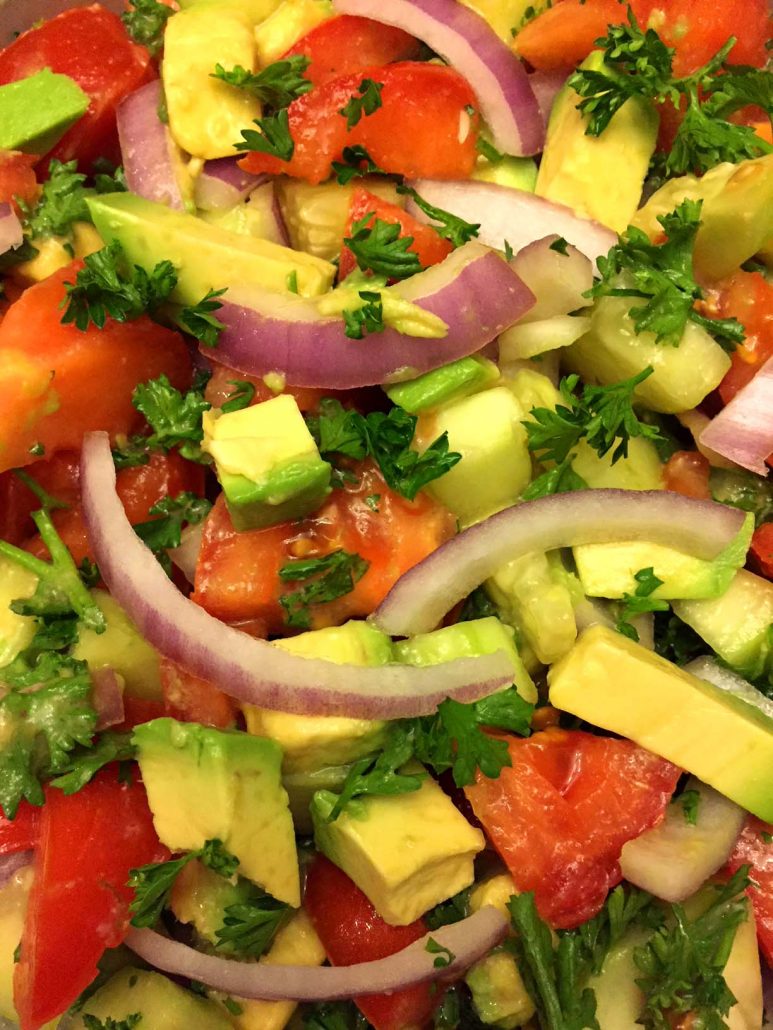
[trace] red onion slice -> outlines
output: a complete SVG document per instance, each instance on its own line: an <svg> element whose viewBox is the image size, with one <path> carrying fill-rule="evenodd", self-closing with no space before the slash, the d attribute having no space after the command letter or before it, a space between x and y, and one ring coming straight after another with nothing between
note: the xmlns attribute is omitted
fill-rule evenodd
<svg viewBox="0 0 773 1030"><path fill-rule="evenodd" d="M462 702L477 699L512 681L515 669L504 652L478 658L467 658L425 668L397 664L376 668L345 665L299 657L222 623L182 595L132 529L115 489L116 477L107 433L95 432L85 435L81 459L81 485L85 520L92 548L105 583L142 634L163 654L192 673L218 684L228 695L261 707L305 715L342 715L360 718L390 719L428 714L448 695Z"/></svg>
<svg viewBox="0 0 773 1030"><path fill-rule="evenodd" d="M203 954L149 930L130 930L125 942L129 948L151 965L168 973L184 976L237 997L268 1000L318 1001L357 997L364 994L391 992L426 982L457 977L504 939L509 925L505 917L491 906L485 906L468 918L435 930L401 951L381 959L348 966L320 967L239 962ZM427 952L430 937L442 948L447 948L454 957L449 965L435 968L436 952Z"/></svg>
<svg viewBox="0 0 773 1030"><path fill-rule="evenodd" d="M433 630L449 610L505 564L532 551L545 551L587 543L647 540L675 548L704 559L714 559L739 531L746 514L723 504L692 499L672 492L599 489L554 495L514 505L461 532L400 578L375 613L374 623L393 636L408 636Z"/></svg>
<svg viewBox="0 0 773 1030"><path fill-rule="evenodd" d="M566 251L554 249L559 237L554 234L533 242L520 249L511 261L511 265L536 298L535 306L519 321L524 322L535 322L556 316L565 315L589 305L589 301L584 295L593 285L593 270L590 260L575 247L567 244Z"/></svg>
<svg viewBox="0 0 773 1030"><path fill-rule="evenodd" d="M121 101L117 109L117 121L122 160L129 189L144 199L165 204L180 211L185 208L174 166L172 144L167 127L159 120L158 109L161 98L161 81L156 79L142 87Z"/></svg>
<svg viewBox="0 0 773 1030"><path fill-rule="evenodd" d="M237 163L237 158L227 157L204 162L203 167L195 182L194 189L194 202L199 209L206 211L221 211L229 209L242 201L258 186L264 181L268 181L268 177L253 175L243 170Z"/></svg>
<svg viewBox="0 0 773 1030"><path fill-rule="evenodd" d="M335 0L334 5L340 13L360 16L400 28L423 41L466 78L477 95L481 112L491 131L496 147L506 154L517 156L532 155L541 151L544 143L544 123L539 106L522 63L480 15L456 0Z"/></svg>
<svg viewBox="0 0 773 1030"><path fill-rule="evenodd" d="M446 337L433 339L410 337L390 328L357 341L346 337L342 318L321 316L314 302L294 295L281 295L258 288L232 289L217 315L226 327L220 335L217 356L231 368L253 376L280 373L294 386L345 389L381 384L399 377L410 378L476 352L525 314L535 302L531 293L501 256L473 241L455 250L445 261L392 288L398 295L442 319L449 327Z"/></svg>
<svg viewBox="0 0 773 1030"><path fill-rule="evenodd" d="M536 97L546 128L549 120L553 104L558 93L566 82L571 69L555 69L553 70L535 70L529 74L529 83Z"/></svg>
<svg viewBox="0 0 773 1030"><path fill-rule="evenodd" d="M531 243L551 235L561 236L593 262L605 254L617 243L616 233L601 224L578 216L569 208L524 191L505 186L472 180L455 182L425 179L409 183L426 202L480 226L478 240L485 244L503 251L506 240L516 253ZM424 223L430 221L408 197L407 210Z"/></svg>
<svg viewBox="0 0 773 1030"><path fill-rule="evenodd" d="M100 731L123 722L125 717L123 698L123 684L114 670L110 667L102 667L91 672L92 686L92 705L97 714L96 730Z"/></svg>
<svg viewBox="0 0 773 1030"><path fill-rule="evenodd" d="M23 241L23 232L21 223L15 211L10 203L0 203L0 256L10 250L19 247Z"/></svg>
<svg viewBox="0 0 773 1030"><path fill-rule="evenodd" d="M700 434L700 445L709 448L729 460L752 472L765 476L768 471L766 460L773 452L773 357L770 357L754 376L719 413Z"/></svg>
<svg viewBox="0 0 773 1030"><path fill-rule="evenodd" d="M35 853L31 850L26 850L0 855L0 889L5 886L10 880L19 870L32 864Z"/></svg>

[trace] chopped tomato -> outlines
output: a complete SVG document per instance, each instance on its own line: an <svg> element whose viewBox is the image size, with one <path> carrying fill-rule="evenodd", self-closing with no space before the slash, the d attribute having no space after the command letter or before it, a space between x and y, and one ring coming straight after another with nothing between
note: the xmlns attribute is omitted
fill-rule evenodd
<svg viewBox="0 0 773 1030"><path fill-rule="evenodd" d="M254 388L255 392L250 404L256 404L271 399L278 395L268 387L262 377L251 377L212 360L213 374L205 389L205 398L214 407L220 407L233 395L235 388L234 383L246 382ZM316 409L322 397L330 396L331 392L320 389L286 386L282 392L291 394L296 400L301 411L305 413Z"/></svg>
<svg viewBox="0 0 773 1030"><path fill-rule="evenodd" d="M677 767L627 740L599 737L585 732L550 729L526 739L507 738L513 767L503 769L498 779L490 779L478 773L475 784L464 789L476 815L508 867L519 891L533 891L539 913L556 928L573 928L595 915L601 908L609 890L621 880L619 858L623 844L660 822L681 772Z"/></svg>
<svg viewBox="0 0 773 1030"><path fill-rule="evenodd" d="M53 787L46 787L46 801L40 813L40 835L35 855L34 875L21 944L21 958L14 971L14 999L22 1030L36 1030L65 1011L97 975L97 964L105 949L120 945L127 931L132 892L127 885L130 868L169 858L169 852L157 839L143 784L138 780L120 783L115 765L104 770L79 792L69 796Z"/></svg>
<svg viewBox="0 0 773 1030"><path fill-rule="evenodd" d="M17 200L30 205L36 201L39 189L34 170L34 166L37 160L36 156L13 151L0 150L0 203L7 202L12 203L16 211L21 212Z"/></svg>
<svg viewBox="0 0 773 1030"><path fill-rule="evenodd" d="M222 692L213 684L186 671L169 659L161 657L160 672L161 684L164 696L164 714L178 720L196 722L204 725L225 728L231 727L235 724L236 706L232 699Z"/></svg>
<svg viewBox="0 0 773 1030"><path fill-rule="evenodd" d="M316 184L326 180L332 174L332 161L342 159L344 148L356 145L363 147L378 166L386 172L408 176L447 179L469 178L475 164L479 117L475 95L465 80L453 68L424 63L402 62L332 79L295 100L288 108L289 128L294 144L293 158L288 162L260 152L250 152L239 164L250 173L284 173ZM354 127L347 129L347 118L340 112L352 98L359 96L360 84L366 76L381 84L381 105L372 115L363 115Z"/></svg>
<svg viewBox="0 0 773 1030"><path fill-rule="evenodd" d="M752 563L762 575L769 579L773 580L773 523L769 522L758 527L753 535L749 557Z"/></svg>
<svg viewBox="0 0 773 1030"><path fill-rule="evenodd" d="M105 157L117 163L120 159L116 126L116 107L120 101L154 76L148 50L131 42L118 15L97 4L68 10L33 27L0 52L0 84L16 81L45 68L71 77L90 98L89 110L65 134L48 156L65 162L75 158L86 171L98 157Z"/></svg>
<svg viewBox="0 0 773 1030"><path fill-rule="evenodd" d="M755 817L750 816L742 832L728 861L727 870L731 875L743 865L749 865L752 884L747 891L751 901L755 917L760 948L769 965L773 967L773 824L767 824Z"/></svg>
<svg viewBox="0 0 773 1030"><path fill-rule="evenodd" d="M596 39L606 35L608 25L625 21L625 9L615 0L566 0L549 8L522 28L515 37L513 43L516 53L537 69L548 70L571 67L581 62L593 50Z"/></svg>
<svg viewBox="0 0 773 1030"><path fill-rule="evenodd" d="M376 468L367 462L354 468L358 481L334 490L321 508L313 515L299 521L246 532L236 532L221 495L205 523L192 598L214 615L230 623L252 620L251 632L256 633L258 622L262 635L286 632L284 612L279 602L280 596L299 586L280 582L279 569L290 560L323 556L339 549L360 555L371 564L352 591L337 600L313 607L311 627L315 629L371 614L397 579L455 533L455 520L447 510L424 493L411 502L391 491Z"/></svg>
<svg viewBox="0 0 773 1030"><path fill-rule="evenodd" d="M109 319L102 330L92 325L84 333L72 325L61 325L61 307L66 295L65 283L74 282L81 263L75 262L25 291L6 313L0 325L0 472L32 462L31 447L41 443L47 452L79 448L84 432L100 428L109 432L112 438L135 431L144 421L130 402L135 385L165 373L178 389L190 382L190 354L180 335L143 316L126 324Z"/></svg>
<svg viewBox="0 0 773 1030"><path fill-rule="evenodd" d="M361 17L346 15L340 15L319 24L294 44L283 57L305 55L311 62L304 75L316 86L337 77L357 72L370 67L378 67L398 61L416 58L420 51L420 42L401 29Z"/></svg>
<svg viewBox="0 0 773 1030"><path fill-rule="evenodd" d="M344 872L319 853L308 868L304 898L304 903L331 964L343 966L381 959L400 951L425 935L428 929L422 919L407 926L396 927L388 924L379 916L368 899ZM360 1010L375 1030L404 1030L425 1025L442 999L442 991L432 990L432 985L424 984L389 994L362 996L355 999Z"/></svg>
<svg viewBox="0 0 773 1030"><path fill-rule="evenodd" d="M353 224L371 216L365 224L371 226L376 218L382 221L400 225L400 237L411 237L413 241L408 250L417 254L422 268L427 268L444 260L453 249L451 243L442 237L432 226L424 225L397 205L389 202L371 193L363 187L357 187L353 193L345 232L345 236L350 236ZM339 277L342 281L356 266L356 260L349 247L343 247L339 267Z"/></svg>
<svg viewBox="0 0 773 1030"><path fill-rule="evenodd" d="M13 469L0 474L0 538L18 546L36 532L30 515L41 506L33 490L19 478ZM79 454L72 451L62 451L48 459L40 460L25 470L37 484L58 502L71 506L79 502Z"/></svg>
<svg viewBox="0 0 773 1030"><path fill-rule="evenodd" d="M715 302L718 317L735 317L743 324L746 335L744 343L736 349L732 356L732 365L719 387L721 399L725 405L751 380L764 362L773 355L773 285L757 272L750 273L738 270L733 276L719 284Z"/></svg>
<svg viewBox="0 0 773 1030"><path fill-rule="evenodd" d="M20 851L30 850L36 846L39 836L39 828L41 809L22 799L13 821L9 819L0 810L0 855L10 854Z"/></svg>
<svg viewBox="0 0 773 1030"><path fill-rule="evenodd" d="M162 702L152 699L136 697L128 694L124 694L123 702L124 706L124 721L116 727L117 731L127 732L136 726L157 718L163 717L166 713Z"/></svg>
<svg viewBox="0 0 773 1030"><path fill-rule="evenodd" d="M679 451L672 455L664 467L663 472L664 485L666 490L677 492L686 496L699 499L711 499L711 494L709 486L710 464L707 458L697 451Z"/></svg>

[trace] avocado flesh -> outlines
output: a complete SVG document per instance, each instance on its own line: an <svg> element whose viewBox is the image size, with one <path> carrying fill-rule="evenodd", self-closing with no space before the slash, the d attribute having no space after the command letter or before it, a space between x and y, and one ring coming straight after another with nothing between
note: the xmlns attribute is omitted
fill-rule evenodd
<svg viewBox="0 0 773 1030"><path fill-rule="evenodd" d="M172 301L185 305L196 304L209 290L241 286L258 285L279 292L286 292L287 276L295 272L300 295L316 297L329 289L335 274L335 268L327 262L274 243L227 231L186 213L149 201L127 192L91 196L87 201L94 224L106 243L120 242L128 261L143 268L150 274L158 261L171 260L179 280L171 296Z"/></svg>
<svg viewBox="0 0 773 1030"><path fill-rule="evenodd" d="M232 1030L232 1022L217 1004L187 991L159 973L128 966L115 974L86 1002L82 1010L84 1015L91 1015L102 1021L110 1019L117 1023L138 1012L143 1017L139 1025L145 1024L155 1030L190 1030L197 1027L205 1027L209 1030ZM73 1026L85 1029L86 1023L79 1015Z"/></svg>
<svg viewBox="0 0 773 1030"><path fill-rule="evenodd" d="M45 68L28 77L0 86L0 149L43 155L53 148L65 133L86 111L89 105L89 98L71 78Z"/></svg>
<svg viewBox="0 0 773 1030"><path fill-rule="evenodd" d="M238 531L257 529L300 518L316 510L322 503L329 492L331 468L328 463L299 461L277 468L263 483L255 483L243 476L220 473L220 480L234 527Z"/></svg>
<svg viewBox="0 0 773 1030"><path fill-rule="evenodd" d="M392 402L412 414L433 410L445 404L477 392L493 384L499 377L499 371L495 364L487 359L471 355L426 373L414 379L383 387Z"/></svg>
<svg viewBox="0 0 773 1030"><path fill-rule="evenodd" d="M765 821L773 821L773 793L769 790L773 774L773 720L752 706L690 674L611 629L595 625L582 633L571 652L548 672L551 705L611 732L619 734L675 763Z"/></svg>
<svg viewBox="0 0 773 1030"><path fill-rule="evenodd" d="M280 779L282 752L277 742L238 731L224 731L162 717L136 727L133 736L157 835L173 851L199 850L208 840L217 839L240 861L239 872L279 900L297 908L300 903L299 874L293 827L287 797Z"/></svg>
<svg viewBox="0 0 773 1030"><path fill-rule="evenodd" d="M481 1022L506 1030L512 1030L527 1023L535 1013L535 1006L527 991L513 955L503 950L488 955L474 964L465 975L465 980L472 994L473 1006Z"/></svg>
<svg viewBox="0 0 773 1030"><path fill-rule="evenodd" d="M471 177L474 180L491 183L528 192L534 192L537 179L537 165L531 158L522 158L505 156L492 162L479 158Z"/></svg>
<svg viewBox="0 0 773 1030"><path fill-rule="evenodd" d="M333 17L334 13L331 0L282 0L270 14L256 26L254 34L259 66L263 68L277 61L300 39L321 23ZM256 0L256 2L267 2L267 0Z"/></svg>

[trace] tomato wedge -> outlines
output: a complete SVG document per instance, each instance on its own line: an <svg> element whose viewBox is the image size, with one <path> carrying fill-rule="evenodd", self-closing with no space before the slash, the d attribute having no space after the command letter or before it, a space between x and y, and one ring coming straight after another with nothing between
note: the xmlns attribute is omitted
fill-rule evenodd
<svg viewBox="0 0 773 1030"><path fill-rule="evenodd" d="M750 816L728 861L727 870L729 874L733 874L743 865L749 865L752 884L747 891L751 901L755 917L760 948L769 965L773 967L773 824L767 824L755 817Z"/></svg>
<svg viewBox="0 0 773 1030"><path fill-rule="evenodd" d="M41 809L22 799L13 821L0 812L0 854L4 855L35 848L39 838L39 828Z"/></svg>
<svg viewBox="0 0 773 1030"><path fill-rule="evenodd" d="M732 364L719 387L719 393L724 404L729 403L733 398L755 375L761 366L773 353L773 285L759 272L751 273L739 270L733 276L719 284L716 302L718 317L735 317L743 324L746 336L744 343L735 350L731 358Z"/></svg>
<svg viewBox="0 0 773 1030"><path fill-rule="evenodd" d="M581 62L594 47L595 40L605 35L609 24L625 21L625 10L614 0L566 0L547 9L536 18L525 25L514 38L513 47L516 53L535 68L541 70L551 70L571 67Z"/></svg>
<svg viewBox="0 0 773 1030"><path fill-rule="evenodd" d="M378 166L387 172L413 177L452 179L468 178L474 169L479 120L475 95L465 80L452 68L424 63L402 62L379 68L365 68L360 72L332 79L295 100L288 109L288 124L294 147L292 159L287 161L256 151L250 152L239 164L250 173L286 174L317 184L331 176L332 162L342 160L344 147L362 146ZM363 115L350 130L341 111L353 97L358 97L360 85L366 77L381 84L381 106L370 115Z"/></svg>
<svg viewBox="0 0 773 1030"><path fill-rule="evenodd" d="M539 913L556 928L573 928L595 915L601 908L609 890L621 880L619 857L623 844L660 822L681 772L677 767L627 740L599 737L585 732L550 729L526 739L507 738L513 767L503 769L498 779L489 779L478 772L475 784L464 789L475 814L508 867L519 891L533 891Z"/></svg>
<svg viewBox="0 0 773 1030"><path fill-rule="evenodd" d="M294 44L283 57L302 55L307 57L311 62L304 75L316 86L337 77L402 60L408 60L418 56L421 46L420 42L401 29L361 17L346 15L340 15L319 24Z"/></svg>

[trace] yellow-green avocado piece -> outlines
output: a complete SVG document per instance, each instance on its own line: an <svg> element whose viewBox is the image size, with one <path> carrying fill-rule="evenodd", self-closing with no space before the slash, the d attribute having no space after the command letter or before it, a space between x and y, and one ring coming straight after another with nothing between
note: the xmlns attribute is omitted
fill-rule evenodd
<svg viewBox="0 0 773 1030"><path fill-rule="evenodd" d="M83 1016L90 1015L101 1021L113 1020L100 1025L113 1025L138 1012L142 1017L136 1025L139 1030L190 1030L206 1027L206 1030L232 1030L232 1023L222 1008L216 1003L191 993L158 972L127 967L115 974L89 998L72 1025L79 1030L87 1026Z"/></svg>
<svg viewBox="0 0 773 1030"><path fill-rule="evenodd" d="M310 514L320 506L330 491L331 465L323 460L293 396L284 394L234 412L223 413L217 408L203 414L203 449L213 457L234 527L239 531L262 528Z"/></svg>
<svg viewBox="0 0 773 1030"><path fill-rule="evenodd" d="M70 126L86 112L90 100L73 79L45 68L28 77L0 86L0 150L18 150L41 156L54 147Z"/></svg>
<svg viewBox="0 0 773 1030"><path fill-rule="evenodd" d="M318 25L334 16L333 4L329 0L282 0L269 15L256 26L254 36L260 67L264 67L278 60L300 39Z"/></svg>
<svg viewBox="0 0 773 1030"><path fill-rule="evenodd" d="M628 738L686 770L765 821L773 821L773 720L752 706L689 673L611 629L595 625L582 633L571 652L548 672L551 705L607 730Z"/></svg>
<svg viewBox="0 0 773 1030"><path fill-rule="evenodd" d="M299 872L292 819L280 777L282 750L276 742L239 731L224 731L162 717L136 727L133 737L157 835L173 852L200 849L207 840L218 839L239 859L239 872L279 900L297 908L300 904Z"/></svg>
<svg viewBox="0 0 773 1030"><path fill-rule="evenodd" d="M286 291L288 275L295 274L299 293L303 296L318 296L329 289L335 274L335 267L328 262L274 243L222 229L186 213L146 200L127 191L90 197L87 201L94 224L106 244L116 240L121 244L128 261L141 267L150 273L158 262L169 259L175 267L179 281L170 299L181 304L195 304L211 289L256 285L281 293Z"/></svg>

